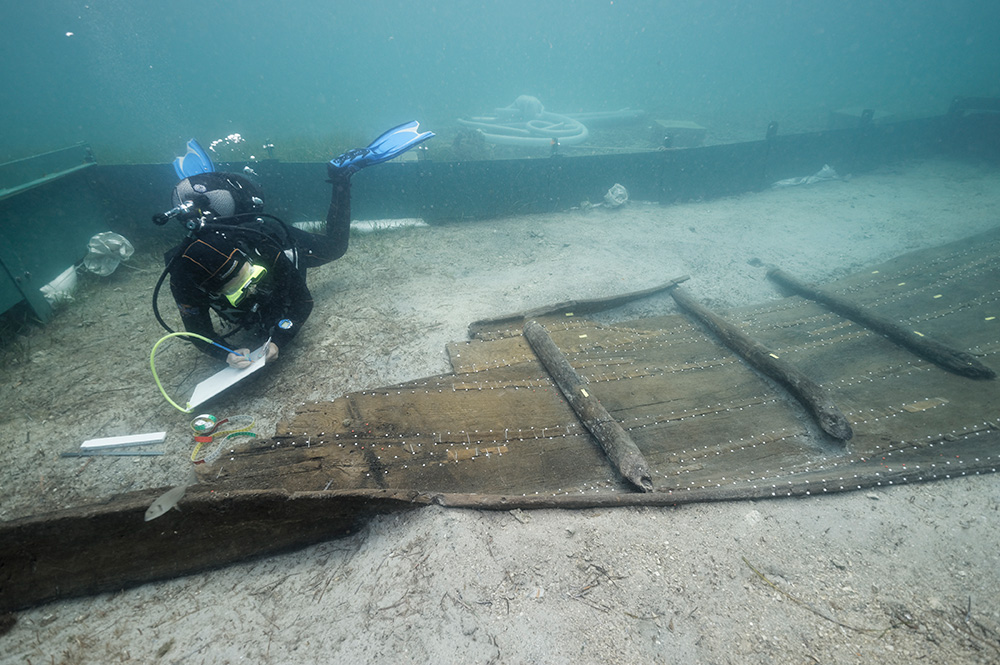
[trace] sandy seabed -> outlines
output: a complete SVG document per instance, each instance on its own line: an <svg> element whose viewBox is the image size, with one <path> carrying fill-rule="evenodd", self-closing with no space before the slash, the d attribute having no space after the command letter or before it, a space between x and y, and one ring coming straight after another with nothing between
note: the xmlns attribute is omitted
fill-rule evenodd
<svg viewBox="0 0 1000 665"><path fill-rule="evenodd" d="M0 639L1 663L672 663L1000 663L1000 477L982 476L824 497L647 508L489 512L432 507L372 518L356 533L297 551L109 594L57 602L18 613L14 627ZM633 202L617 210L597 209L396 230L356 236L347 257L309 273L317 308L294 344L260 376L210 405L215 414L253 413L259 433L268 434L303 402L448 372L447 342L467 339L466 326L475 320L574 299L602 297L652 286L688 274L687 290L712 308L748 305L783 297L760 266L773 263L806 280L829 281L906 252L970 236L1000 225L1000 171L995 167L936 159L897 165L844 180L671 206ZM152 252L108 278L87 278L75 300L44 328L28 331L7 347L0 373L0 520L184 481L190 462L189 416L169 408L151 382L147 352L162 333L150 313L150 296L159 268ZM143 458L60 458L88 438L166 429L165 456ZM181 342L156 356L165 386L179 398L214 367ZM659 295L601 316L609 321L675 312L671 297ZM172 316L167 295L160 304Z"/></svg>

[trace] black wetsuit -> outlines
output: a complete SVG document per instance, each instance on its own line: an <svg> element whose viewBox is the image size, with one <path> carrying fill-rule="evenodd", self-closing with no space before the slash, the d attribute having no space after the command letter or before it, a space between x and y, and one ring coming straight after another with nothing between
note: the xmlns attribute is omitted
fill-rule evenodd
<svg viewBox="0 0 1000 665"><path fill-rule="evenodd" d="M261 344L269 337L281 350L295 336L313 309L313 300L306 283L306 270L340 258L348 248L350 225L350 180L333 169L329 169L333 190L327 217L325 234L315 234L282 224L274 219L245 216L230 219L222 218L198 234L207 243L218 237L236 245L256 263L267 268L267 273L257 286L256 292L234 308L224 297L203 290L189 272L185 261L174 261L170 269L170 288L178 307L186 330L206 337L226 346L230 346L214 328L210 314L212 310L232 326L226 336L245 329ZM199 349L216 359L225 360L229 352L197 339L192 341ZM193 242L186 240L166 254L167 263Z"/></svg>

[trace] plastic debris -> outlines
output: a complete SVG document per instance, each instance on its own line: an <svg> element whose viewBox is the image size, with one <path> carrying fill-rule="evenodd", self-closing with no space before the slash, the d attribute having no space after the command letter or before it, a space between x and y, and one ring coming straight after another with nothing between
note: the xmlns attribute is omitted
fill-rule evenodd
<svg viewBox="0 0 1000 665"><path fill-rule="evenodd" d="M822 169L813 175L804 177L786 179L778 181L772 184L772 188L778 188L801 185L806 185L824 181L841 179L835 170L828 165L824 165Z"/></svg>
<svg viewBox="0 0 1000 665"><path fill-rule="evenodd" d="M77 285L77 277L76 268L72 266L65 270L53 280L40 289L43 296L52 305L68 302L73 300L73 292Z"/></svg>
<svg viewBox="0 0 1000 665"><path fill-rule="evenodd" d="M130 242L122 236L113 232L102 232L91 238L88 244L89 251L84 260L84 265L89 271L101 276L106 276L112 274L121 262L130 258L134 252L134 248Z"/></svg>
<svg viewBox="0 0 1000 665"><path fill-rule="evenodd" d="M604 197L604 202L607 207L612 208L617 208L627 203L629 196L627 190L623 185L616 183L608 190Z"/></svg>

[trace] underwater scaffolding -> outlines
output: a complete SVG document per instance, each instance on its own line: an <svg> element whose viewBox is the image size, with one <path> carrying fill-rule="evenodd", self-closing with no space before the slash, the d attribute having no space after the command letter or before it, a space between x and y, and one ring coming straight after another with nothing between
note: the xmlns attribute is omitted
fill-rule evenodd
<svg viewBox="0 0 1000 665"><path fill-rule="evenodd" d="M305 405L269 439L253 439L200 467L196 484L124 494L110 501L0 524L0 612L57 598L112 589L292 548L348 532L369 514L436 505L491 509L674 505L693 502L811 496L995 472L1000 468L1000 395L994 379L1000 351L1000 234L999 230L948 245L913 253L821 287L806 285L776 267L769 276L797 294L758 306L713 313L686 291L698 276L677 278L656 289L601 300L572 302L471 325L472 339L448 345L454 372ZM585 314L659 292L671 293L686 313L604 326L587 319ZM180 496L180 508L145 522L146 511L168 490Z"/></svg>

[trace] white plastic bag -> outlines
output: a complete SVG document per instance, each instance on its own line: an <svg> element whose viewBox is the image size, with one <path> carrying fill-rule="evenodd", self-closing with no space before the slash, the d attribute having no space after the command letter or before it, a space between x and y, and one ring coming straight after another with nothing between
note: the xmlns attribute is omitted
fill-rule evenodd
<svg viewBox="0 0 1000 665"><path fill-rule="evenodd" d="M625 204L629 200L629 196L625 187L620 184L615 183L604 196L604 205L610 208L616 208Z"/></svg>
<svg viewBox="0 0 1000 665"><path fill-rule="evenodd" d="M131 257L134 252L134 248L130 242L122 236L113 232L102 232L91 238L88 244L89 251L84 260L84 265L89 271L101 276L106 276L112 274L121 262Z"/></svg>

